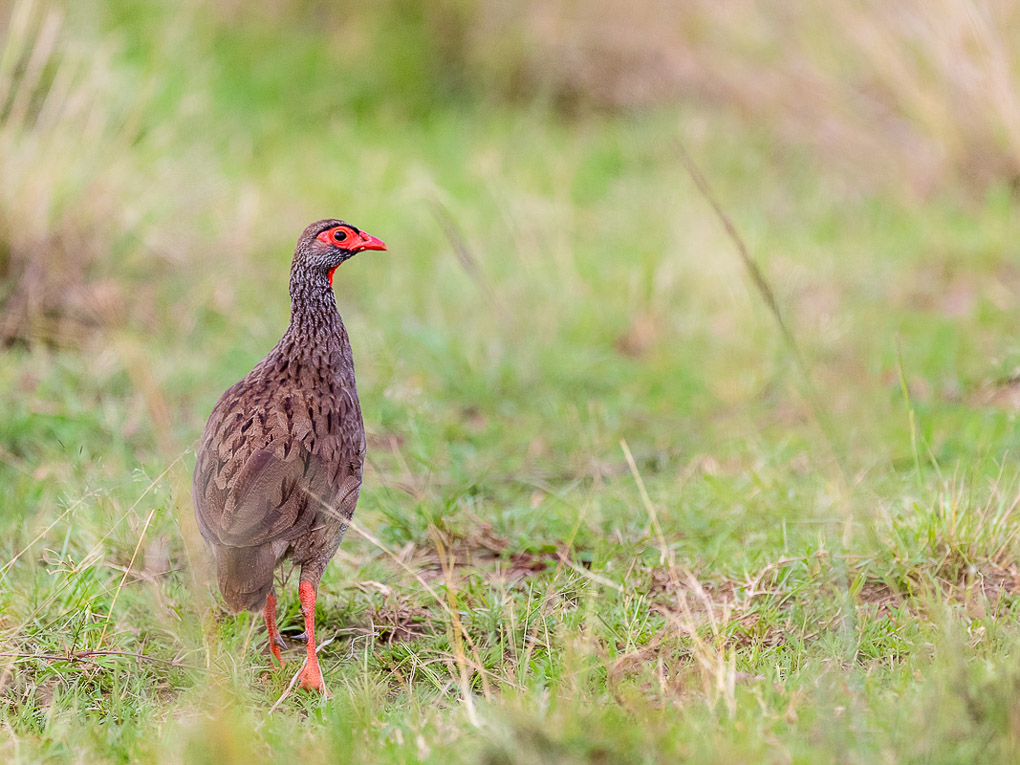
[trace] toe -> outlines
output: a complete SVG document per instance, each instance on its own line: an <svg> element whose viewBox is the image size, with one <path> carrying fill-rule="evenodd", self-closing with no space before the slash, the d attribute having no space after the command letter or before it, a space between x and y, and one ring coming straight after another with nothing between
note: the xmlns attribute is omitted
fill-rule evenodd
<svg viewBox="0 0 1020 765"><path fill-rule="evenodd" d="M316 668L311 670L306 666L302 671L300 675L300 687L306 690L319 692L327 697L331 695L325 686L321 672Z"/></svg>

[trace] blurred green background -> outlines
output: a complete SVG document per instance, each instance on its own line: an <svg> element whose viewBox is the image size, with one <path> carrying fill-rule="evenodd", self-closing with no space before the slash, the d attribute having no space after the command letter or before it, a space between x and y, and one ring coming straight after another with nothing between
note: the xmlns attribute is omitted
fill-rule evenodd
<svg viewBox="0 0 1020 765"><path fill-rule="evenodd" d="M1020 5L1004 0L835 0L829 3L415 0L221 2L8 0L0 6L0 754L6 762L442 761L447 762L1015 762L1020 727L1017 614L1019 345L1015 319L1020 278ZM294 669L271 672L258 620L221 609L191 516L193 448L214 401L272 347L288 323L287 274L295 240L307 222L337 215L382 238L391 249L349 261L336 276L337 300L353 341L370 455L357 522L326 575L318 613L330 701L286 693ZM785 337L721 221L684 166L691 154L774 294L791 339ZM299 632L294 581L279 585L286 634Z"/></svg>

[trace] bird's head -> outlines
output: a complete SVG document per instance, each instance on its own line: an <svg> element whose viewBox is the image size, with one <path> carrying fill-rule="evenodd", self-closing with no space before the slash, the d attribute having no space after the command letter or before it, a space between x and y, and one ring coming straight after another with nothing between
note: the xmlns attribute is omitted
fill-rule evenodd
<svg viewBox="0 0 1020 765"><path fill-rule="evenodd" d="M386 245L379 239L342 220L334 219L325 219L309 225L299 238L295 252L293 267L308 271L325 273L332 285L333 273L339 265L359 252L366 250L387 250Z"/></svg>

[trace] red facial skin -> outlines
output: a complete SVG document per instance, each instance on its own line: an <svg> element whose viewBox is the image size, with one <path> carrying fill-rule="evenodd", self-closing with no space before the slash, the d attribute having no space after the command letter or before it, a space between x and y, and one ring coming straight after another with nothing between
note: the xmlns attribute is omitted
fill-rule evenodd
<svg viewBox="0 0 1020 765"><path fill-rule="evenodd" d="M364 232L358 231L349 226L341 225L326 230L318 235L317 239L325 244L350 251L352 254L366 250L375 250L384 251L388 249L380 239ZM335 268L328 273L329 282L332 287L333 276Z"/></svg>

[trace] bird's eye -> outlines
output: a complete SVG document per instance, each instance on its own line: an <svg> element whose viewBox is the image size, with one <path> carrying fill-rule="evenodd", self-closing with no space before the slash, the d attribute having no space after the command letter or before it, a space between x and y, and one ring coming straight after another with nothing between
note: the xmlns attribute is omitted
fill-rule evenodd
<svg viewBox="0 0 1020 765"><path fill-rule="evenodd" d="M348 237L347 231L340 229L335 231L333 235L334 240L338 242L344 242Z"/></svg>

